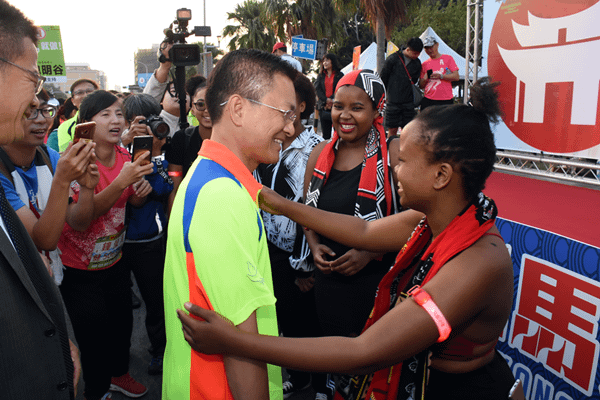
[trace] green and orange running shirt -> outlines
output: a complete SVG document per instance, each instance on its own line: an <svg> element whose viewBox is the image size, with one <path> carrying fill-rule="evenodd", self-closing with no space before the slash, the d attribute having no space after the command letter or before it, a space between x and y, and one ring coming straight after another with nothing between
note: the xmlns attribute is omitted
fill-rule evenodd
<svg viewBox="0 0 600 400"><path fill-rule="evenodd" d="M214 310L238 325L246 320L256 310L259 333L276 336L278 332L270 264L265 231L257 203L257 197L261 187L241 161L226 146L210 140L205 140L197 158L179 187L170 216L164 277L164 289L167 341L163 372L163 399L183 400L192 399L233 399L227 380L222 356L201 354L193 350L184 339L176 309L183 309L186 301ZM283 399L281 368L268 364L270 400Z"/></svg>

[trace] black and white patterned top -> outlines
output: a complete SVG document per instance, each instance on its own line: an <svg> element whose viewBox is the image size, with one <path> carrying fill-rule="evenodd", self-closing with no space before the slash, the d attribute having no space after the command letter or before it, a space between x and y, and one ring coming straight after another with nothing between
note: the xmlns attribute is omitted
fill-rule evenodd
<svg viewBox="0 0 600 400"><path fill-rule="evenodd" d="M262 164L253 172L257 181L270 188L289 200L298 201L302 198L303 194L305 172L308 159L313 148L324 139L317 135L312 126L307 126L305 130L292 142L288 148L281 152L279 162L275 164L268 165ZM273 215L266 212L262 213L268 240L277 247L288 252L292 252L296 238L296 224L287 217L280 215Z"/></svg>

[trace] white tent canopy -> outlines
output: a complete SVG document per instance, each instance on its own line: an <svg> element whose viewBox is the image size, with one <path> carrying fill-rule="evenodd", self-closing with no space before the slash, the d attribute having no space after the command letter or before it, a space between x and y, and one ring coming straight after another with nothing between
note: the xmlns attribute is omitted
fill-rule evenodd
<svg viewBox="0 0 600 400"><path fill-rule="evenodd" d="M376 70L377 60L377 44L373 41L361 54L358 69L370 69L374 71ZM352 62L341 70L345 75L352 70Z"/></svg>
<svg viewBox="0 0 600 400"><path fill-rule="evenodd" d="M466 71L465 66L465 59L449 47L436 33L430 26L421 34L420 38L422 39L426 36L433 36L439 44L439 52L442 54L446 54L452 56L456 63L459 69L459 75L461 79L464 79ZM375 41L360 54L359 69L367 69L376 70L377 60L377 46ZM350 63L341 70L345 74L352 70L352 63ZM419 58L423 62L429 58L423 50Z"/></svg>

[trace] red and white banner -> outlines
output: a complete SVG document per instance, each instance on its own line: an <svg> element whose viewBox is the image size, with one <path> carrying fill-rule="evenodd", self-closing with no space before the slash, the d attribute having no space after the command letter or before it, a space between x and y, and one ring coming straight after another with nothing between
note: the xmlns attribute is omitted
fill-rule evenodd
<svg viewBox="0 0 600 400"><path fill-rule="evenodd" d="M559 154L598 159L600 154L600 0L567 1L563 0L508 0L503 2L489 0L484 2L484 66L483 75L488 75L501 82L499 89L504 115L503 122L496 129L497 148Z"/></svg>

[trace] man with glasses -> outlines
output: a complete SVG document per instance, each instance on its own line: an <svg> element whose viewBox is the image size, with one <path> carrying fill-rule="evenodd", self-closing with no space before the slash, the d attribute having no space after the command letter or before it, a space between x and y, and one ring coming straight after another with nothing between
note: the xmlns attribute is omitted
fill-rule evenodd
<svg viewBox="0 0 600 400"><path fill-rule="evenodd" d="M77 180L82 184L89 180L88 167L94 172L97 168L93 161L93 144L81 142L67 149L62 157L55 151L44 145L44 140L56 114L56 108L48 104L49 97L45 90L38 94L39 107L33 109L30 116L23 122L24 132L24 139L0 146L0 179L6 198L29 233L38 249L42 251L42 256L49 259L52 273L56 284L61 285L63 274L63 266L56 247L66 219L75 224L69 213L72 208L81 206L89 208L90 204L84 202L69 204L69 189L72 181ZM93 186L90 190L83 186L82 190L88 190L90 198L93 194Z"/></svg>
<svg viewBox="0 0 600 400"><path fill-rule="evenodd" d="M99 88L98 82L85 78L76 81L70 86L71 100L74 106L78 109L81 103L85 97ZM58 143L60 152L64 152L69 143L73 140L74 128L77 122L78 112L71 118L61 124L58 129Z"/></svg>
<svg viewBox="0 0 600 400"><path fill-rule="evenodd" d="M283 399L281 368L237 357L221 356L205 356L191 350L182 333L175 311L183 308L186 301L214 309L242 330L263 334L278 335L273 288L266 236L257 203L258 193L262 187L251 174L260 163L277 163L285 137L295 135L296 99L293 81L298 72L288 63L276 56L262 51L245 49L230 52L219 61L209 79L205 100L213 125L211 139L203 141L198 157L191 166L176 195L170 218L164 281L167 336L163 380L163 399L231 398L236 399Z"/></svg>
<svg viewBox="0 0 600 400"><path fill-rule="evenodd" d="M74 399L74 382L78 381L79 360L78 351L69 340L63 303L59 293L27 231L7 201L0 187L0 320L2 324L0 331L0 376L2 399ZM35 95L43 80L37 71L37 49L38 29L18 10L4 0L0 0L0 144L8 144L24 136L23 121L30 117L40 105Z"/></svg>

